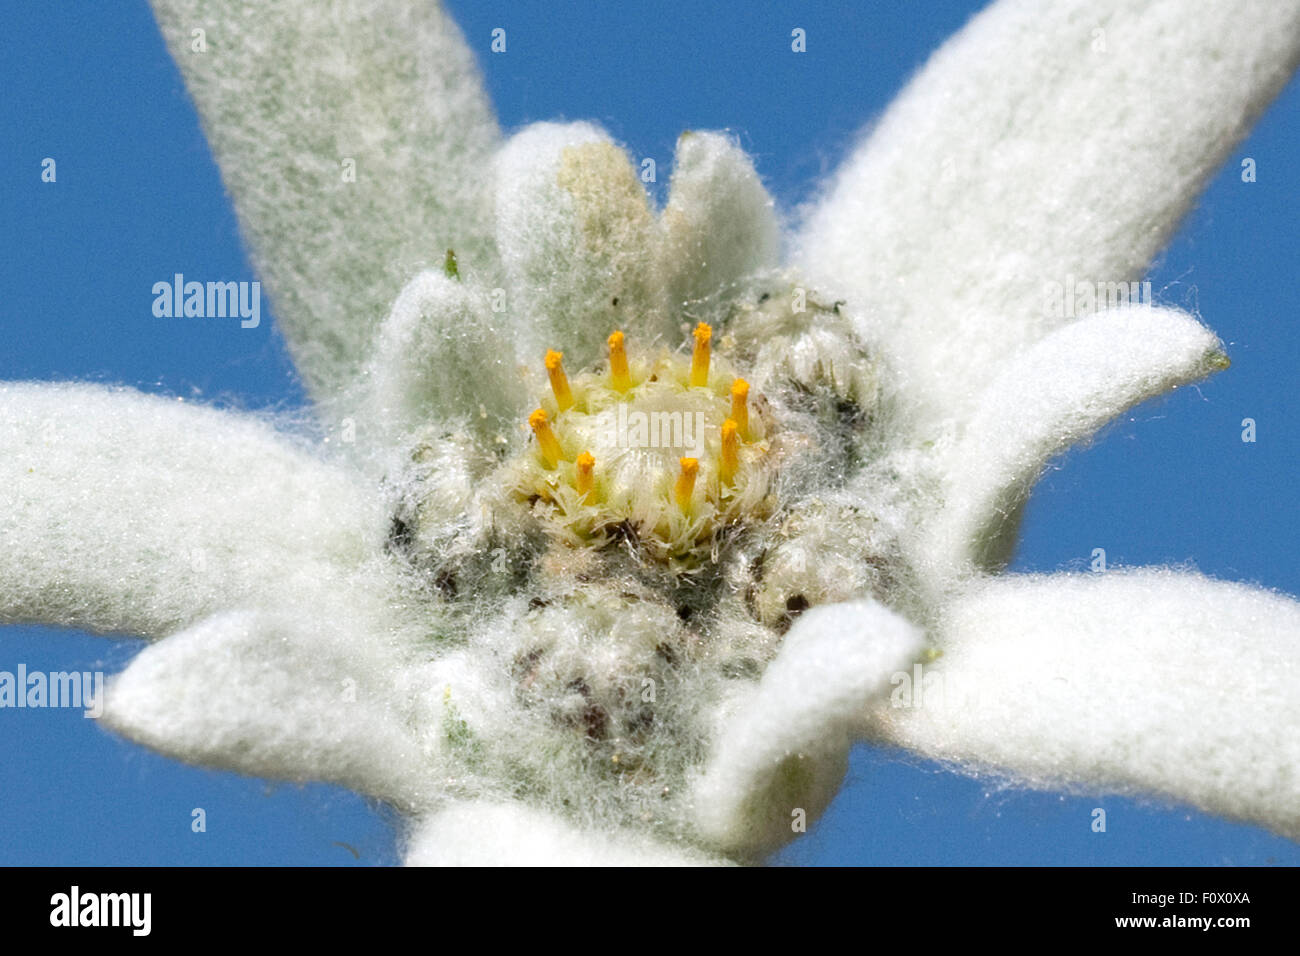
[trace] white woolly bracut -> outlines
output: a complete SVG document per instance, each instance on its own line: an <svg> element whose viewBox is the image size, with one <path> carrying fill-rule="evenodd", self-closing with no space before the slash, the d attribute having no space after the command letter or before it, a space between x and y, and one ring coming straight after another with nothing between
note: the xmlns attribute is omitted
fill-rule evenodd
<svg viewBox="0 0 1300 956"><path fill-rule="evenodd" d="M848 748L870 701L886 691L893 674L908 670L923 648L923 633L895 613L873 602L859 601L816 607L803 615L786 636L782 649L766 670L761 682L722 724L716 750L695 793L697 828L707 842L731 853L753 856L768 852L788 841L800 813L806 819L818 817L838 790L847 766Z"/></svg>
<svg viewBox="0 0 1300 956"><path fill-rule="evenodd" d="M1300 608L1294 600L1259 589L1181 572L1147 569L1086 574L1000 577L980 583L947 607L940 629L941 657L925 666L923 693L913 686L910 702L897 696L877 707L873 729L881 738L969 769L1008 776L1013 783L1096 792L1151 793L1223 816L1258 823L1294 839L1300 836L1300 739L1293 731L1300 723Z"/></svg>
<svg viewBox="0 0 1300 956"><path fill-rule="evenodd" d="M453 803L420 821L409 839L405 860L407 866L625 867L630 866L676 867L726 864L726 860L694 850L660 843L645 835L636 832L583 829L544 811L520 803L484 801Z"/></svg>
<svg viewBox="0 0 1300 956"><path fill-rule="evenodd" d="M420 731L434 722L416 706L418 695L404 699L402 673L411 669L384 630L389 623L323 592L312 607L285 607L275 612L234 611L216 615L141 652L107 688L104 721L112 729L175 758L253 775L300 781L319 780L337 783L386 800L406 810L429 806L437 749L427 749Z"/></svg>
<svg viewBox="0 0 1300 956"><path fill-rule="evenodd" d="M0 623L35 622L157 637L107 689L105 724L175 758L273 778L331 780L387 801L413 818L408 863L677 864L756 860L814 821L840 786L851 741L863 732L960 767L1031 785L1151 793L1300 837L1299 604L1265 591L1164 571L984 579L1009 555L1018 511L1043 465L1132 405L1225 366L1217 339L1191 316L1152 306L1147 289L1132 286L1218 164L1294 68L1300 48L1300 5L1264 0L1001 0L934 57L812 210L795 267L778 270L779 220L754 166L728 134L691 132L679 140L667 205L658 215L630 158L592 123L533 124L500 145L468 51L438 5L379 0L261 4L156 0L159 24L190 86L293 353L332 432L319 451L266 419L96 386L0 384Z"/></svg>
<svg viewBox="0 0 1300 956"><path fill-rule="evenodd" d="M655 220L645 190L625 153L600 128L588 123L536 123L513 135L497 154L494 170L496 193L496 236L514 301L510 303L528 355L540 356L552 342L565 342L569 361L580 368L596 359L601 338L586 333L592 328L624 328L627 334L647 338L671 331L662 296L662 279L654 272Z"/></svg>
<svg viewBox="0 0 1300 956"><path fill-rule="evenodd" d="M378 554L386 528L381 503L358 477L309 453L255 418L130 391L96 386L0 383L0 542L0 622L43 622L156 638L226 607L291 600L307 583L342 579Z"/></svg>
<svg viewBox="0 0 1300 956"><path fill-rule="evenodd" d="M707 298L756 273L777 265L781 239L773 203L746 153L729 137L718 132L683 132L676 147L668 201L661 217L662 239L660 253L669 286L669 304L674 306Z"/></svg>
<svg viewBox="0 0 1300 956"><path fill-rule="evenodd" d="M1171 309L1134 306L1095 314L1057 330L1013 358L985 390L971 418L940 469L946 480L944 501L922 550L934 574L950 575L974 563L993 570L1006 561L1016 536L1019 510L1039 474L1053 456L1082 441L1133 405L1205 376L1228 364L1215 335L1191 317Z"/></svg>
<svg viewBox="0 0 1300 956"><path fill-rule="evenodd" d="M421 268L438 265L445 249L456 249L466 269L492 270L490 195L482 171L500 137L472 55L438 1L412 5L404 0L351 0L326 6L301 0L253 3L236 0L152 0L156 19L200 113L203 126L297 367L317 400L327 399L352 382L367 358L375 332L401 287Z"/></svg>
<svg viewBox="0 0 1300 956"><path fill-rule="evenodd" d="M1229 152L1293 72L1300 57L1300 4L1270 0L1207 3L1190 0L1001 0L977 16L931 58L842 167L804 226L797 261L810 272L847 292L906 379L901 385L922 418L967 415L1006 356L1035 341L1063 320L1042 301L1048 283L1137 281Z"/></svg>
<svg viewBox="0 0 1300 956"><path fill-rule="evenodd" d="M369 373L370 402L369 421L386 429L383 439L391 445L431 427L465 426L488 442L512 426L527 402L508 327L492 309L487 291L432 270L415 276L401 292L380 331ZM462 376L475 382L475 389L465 389ZM425 357L427 361L413 362L411 356Z"/></svg>

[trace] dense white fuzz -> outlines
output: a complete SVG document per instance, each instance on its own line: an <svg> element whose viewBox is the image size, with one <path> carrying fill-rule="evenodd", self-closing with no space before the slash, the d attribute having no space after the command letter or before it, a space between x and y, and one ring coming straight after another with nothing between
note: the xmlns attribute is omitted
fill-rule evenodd
<svg viewBox="0 0 1300 956"><path fill-rule="evenodd" d="M1011 360L985 390L966 429L944 457L940 469L945 482L943 507L929 521L917 558L933 574L943 578L973 562L990 568L1006 562L1015 539L1019 511L1041 470L1052 457L1083 440L1120 413L1142 401L1226 367L1227 360L1212 332L1184 313L1162 308L1130 307L1094 314L1052 333Z"/></svg>
<svg viewBox="0 0 1300 956"><path fill-rule="evenodd" d="M1070 317L1044 303L1049 283L1121 283L1138 279L1211 175L1293 71L1300 56L1300 4L1270 0L1206 3L1183 0L1000 0L945 45L896 101L848 161L805 225L799 259L814 277L844 290L905 378L898 386L929 414L962 416L973 406L1003 359Z"/></svg>
<svg viewBox="0 0 1300 956"><path fill-rule="evenodd" d="M466 427L488 446L517 430L517 421L525 413L526 393L511 341L485 290L435 271L420 272L402 291L379 335L369 375L372 403L364 425L378 429L386 442L400 448L408 448L413 435L430 428Z"/></svg>
<svg viewBox="0 0 1300 956"><path fill-rule="evenodd" d="M768 273L755 301L753 294L740 299L726 327L725 339L750 361L752 385L761 390L777 390L787 384L806 392L828 387L837 398L855 403L863 414L874 414L879 387L880 363L858 336L851 316L837 303L818 300L804 288L798 275L787 274L779 279Z"/></svg>
<svg viewBox="0 0 1300 956"><path fill-rule="evenodd" d="M413 4L400 0L335 0L325 5L294 0L255 4L234 0L152 0L156 18L197 105L207 135L296 364L317 398L327 397L350 380L366 360L373 335L401 287L419 268L440 262L446 248L455 248L464 266L490 264L490 203L484 169L499 136L471 55L457 29L436 2Z"/></svg>
<svg viewBox="0 0 1300 956"><path fill-rule="evenodd" d="M597 127L587 123L537 123L512 136L502 148L495 162L497 240L510 284L508 306L522 335L522 352L539 360L546 348L563 347L568 365L577 370L601 357L605 335L622 328L632 340L651 341L660 338L676 345L676 325L668 316L654 257L655 221L644 187L626 155Z"/></svg>
<svg viewBox="0 0 1300 956"><path fill-rule="evenodd" d="M92 386L0 383L0 622L43 622L155 638L225 607L286 599L308 582L345 575L379 551L387 525L377 496L341 471L300 450L266 424L253 418L128 391Z"/></svg>
<svg viewBox="0 0 1300 956"><path fill-rule="evenodd" d="M1154 793L1221 815L1262 824L1292 838L1300 837L1300 718L1300 604L1273 593L1185 573L1145 570L1096 574L1005 577L984 582L947 608L941 630L942 657L924 667L923 691L878 707L875 727L883 738L970 769L1009 773L1015 781L1038 787Z"/></svg>
<svg viewBox="0 0 1300 956"><path fill-rule="evenodd" d="M436 722L414 705L429 699L407 694L409 663L394 648L388 622L368 612L383 609L373 597L349 600L323 592L316 601L284 606L275 612L232 611L214 616L141 652L107 688L104 721L113 729L177 759L274 779L331 781L389 801L405 809L427 808L435 792L439 737L420 733Z"/></svg>
<svg viewBox="0 0 1300 956"><path fill-rule="evenodd" d="M874 504L866 505L853 495L839 494L806 498L780 522L762 559L762 576L749 593L753 615L772 627L788 621L791 609L842 602L867 595L885 594L897 590L897 582L885 578L892 570L882 558L889 545L889 531L881 527Z"/></svg>
<svg viewBox="0 0 1300 956"><path fill-rule="evenodd" d="M973 771L992 770L1031 785L1149 791L1300 837L1300 604L1266 592L1165 571L993 579L977 576L1005 559L1029 485L1050 458L1135 403L1224 366L1216 338L1189 316L1145 305L1105 312L1140 275L1207 178L1300 59L1300 5L1273 0L1001 0L933 58L810 214L798 271L775 273L778 223L752 163L726 134L682 135L666 210L658 219L629 157L593 124L534 124L498 147L471 57L438 5L380 1L153 0L164 35L189 84L298 365L339 426L350 469L326 462L264 421L125 391L83 386L0 385L0 622L40 622L171 638L143 650L107 690L106 724L178 759L269 777L340 782L415 815L410 864L678 864L760 859L822 813L844 777L850 740L864 732Z"/></svg>
<svg viewBox="0 0 1300 956"><path fill-rule="evenodd" d="M747 155L731 137L719 132L685 132L678 138L668 201L662 214L659 253L671 303L674 307L725 292L734 284L752 274L775 266L781 243L773 203Z"/></svg>
<svg viewBox="0 0 1300 956"><path fill-rule="evenodd" d="M688 829L684 779L699 754L717 684L716 669L707 669L699 658L714 651L682 622L672 605L628 576L600 572L594 552L565 549L542 558L555 570L543 579L544 594L512 594L492 601L490 579L475 591L485 606L470 623L464 645L441 656L415 681L448 696L456 711L445 736L453 763L448 775L448 797L514 798L559 813L576 825L606 833L632 826L664 840L680 840ZM588 572L577 582L570 575L585 564Z"/></svg>
<svg viewBox="0 0 1300 956"><path fill-rule="evenodd" d="M723 720L713 756L695 794L697 827L703 839L727 852L752 857L773 849L790 840L801 814L808 823L823 811L838 789L846 769L851 736L872 699L887 692L893 674L907 671L924 647L922 633L904 619L875 602L857 601L811 609L799 618L756 689Z"/></svg>
<svg viewBox="0 0 1300 956"><path fill-rule="evenodd" d="M725 862L689 848L659 843L634 831L602 832L579 827L545 811L517 803L480 801L454 803L421 821L410 838L405 863L409 866L683 866L714 865Z"/></svg>

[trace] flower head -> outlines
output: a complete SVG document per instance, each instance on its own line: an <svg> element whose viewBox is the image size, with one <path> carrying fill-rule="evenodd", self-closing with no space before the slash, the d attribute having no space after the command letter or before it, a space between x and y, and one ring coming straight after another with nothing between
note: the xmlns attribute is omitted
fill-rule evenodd
<svg viewBox="0 0 1300 956"><path fill-rule="evenodd" d="M1184 4L1102 3L1117 35L1142 41L1080 71L1096 4L999 1L938 53L831 182L780 260L781 226L753 164L728 134L683 133L665 206L657 212L623 151L591 123L538 123L501 142L458 34L441 12L394 3L343 3L323 18L286 3L204 20L188 0L155 0L163 35L179 50L198 20L221 42L212 57L179 58L330 443L312 448L257 420L91 386L0 385L7 559L0 620L37 620L157 638L110 687L105 718L121 733L184 759L272 777L334 780L391 802L415 818L412 861L695 862L760 859L828 805L858 736L900 743L969 771L991 769L1032 785L1149 791L1297 835L1297 750L1263 728L1300 719L1284 675L1294 670L1300 606L1267 592L1154 569L1101 576L1001 576L1030 484L1051 457L1138 402L1226 366L1218 339L1191 316L1145 303L1056 317L1040 308L1043 277L1075 275L1113 284L1136 280L1198 190L1300 59L1300 14L1266 2L1215 5L1188 18ZM333 182L333 154L299 104L322 103L333 126L377 147L373 185ZM1083 143L1077 121L1115 101L1147 121ZM920 668L951 690L923 707L898 706L898 678ZM1228 654L1274 676L1228 705ZM1182 679L1151 688L1141 675L1173 660ZM299 175L268 188L263 171L289 161ZM205 556L201 578L182 569L185 550ZM76 558L90 540L106 558L92 565ZM1066 222L1060 207L1106 213Z"/></svg>

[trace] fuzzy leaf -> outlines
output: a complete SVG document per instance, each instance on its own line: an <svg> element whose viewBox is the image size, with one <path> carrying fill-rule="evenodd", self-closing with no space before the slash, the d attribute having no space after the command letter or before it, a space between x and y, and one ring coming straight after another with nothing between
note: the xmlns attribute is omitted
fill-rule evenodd
<svg viewBox="0 0 1300 956"><path fill-rule="evenodd" d="M753 858L778 847L793 837L792 824L799 812L808 824L824 810L838 789L847 767L848 749L864 708L888 688L891 674L908 668L922 649L921 632L890 610L866 600L816 607L799 618L753 693L743 700L723 725L715 752L696 793L697 827L706 841L727 851Z"/></svg>
<svg viewBox="0 0 1300 956"><path fill-rule="evenodd" d="M974 772L985 771L1028 786L1092 793L1101 791L1157 795L1226 817L1257 823L1292 838L1300 837L1300 717L1300 605L1286 597L1244 585L1216 581L1195 574L1145 569L1087 574L1003 577L982 582L947 608L940 630L942 657L924 668L923 686L901 707L899 695L877 708L875 730L884 739Z"/></svg>
<svg viewBox="0 0 1300 956"><path fill-rule="evenodd" d="M407 866L544 866L548 867L695 866L725 862L690 849L659 843L639 833L582 828L545 812L522 804L485 801L455 803L421 821L410 839L406 859Z"/></svg>
<svg viewBox="0 0 1300 956"><path fill-rule="evenodd" d="M924 541L921 558L937 576L948 576L973 562L989 569L1007 563L1015 538L1020 510L1038 476L1051 458L1090 435L1135 404L1226 367L1227 361L1214 334L1185 313L1160 308L1132 307L1096 314L1055 331L1013 359L985 390L971 421L945 459L946 498Z"/></svg>
<svg viewBox="0 0 1300 956"><path fill-rule="evenodd" d="M280 600L306 583L344 575L379 554L386 525L377 497L370 496L345 472L317 458L255 418L133 392L93 386L0 383L0 603L1 623L31 622L158 637L223 608L247 602Z"/></svg>
<svg viewBox="0 0 1300 956"><path fill-rule="evenodd" d="M425 749L410 701L402 700L401 659L385 635L361 609L369 604L323 595L310 608L305 602L273 612L236 611L219 614L143 650L107 688L104 721L112 729L178 760L274 779L331 781L392 802L407 810L430 805L438 751ZM440 739L429 733L431 747Z"/></svg>
<svg viewBox="0 0 1300 956"><path fill-rule="evenodd" d="M919 420L968 415L1003 361L1070 318L1045 305L1050 283L1120 283L1139 279L1212 176L1300 62L1300 4L1270 0L1194 4L1183 0L1001 0L979 15L933 56L843 166L805 225L799 258L813 275L846 292L869 337L885 348Z"/></svg>
<svg viewBox="0 0 1300 956"><path fill-rule="evenodd" d="M263 277L294 360L316 399L329 398L349 384L368 358L372 339L399 290L420 268L440 265L448 247L457 251L462 269L492 267L487 164L499 134L472 57L455 25L436 2L413 4L398 0L250 3L239 0L153 0L156 19L193 97L258 270Z"/></svg>

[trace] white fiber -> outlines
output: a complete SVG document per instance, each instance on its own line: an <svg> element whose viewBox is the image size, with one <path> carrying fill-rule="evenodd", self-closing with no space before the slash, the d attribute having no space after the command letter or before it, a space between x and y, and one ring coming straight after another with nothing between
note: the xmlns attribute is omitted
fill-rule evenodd
<svg viewBox="0 0 1300 956"><path fill-rule="evenodd" d="M941 468L947 482L942 509L935 516L920 550L932 573L949 575L975 562L994 568L1007 560L1016 535L1016 517L1038 475L1052 457L1089 437L1099 428L1134 405L1227 366L1227 361L1214 334L1188 315L1169 309L1135 306L1098 313L1056 330L1008 361L985 390L959 440L947 454Z"/></svg>
<svg viewBox="0 0 1300 956"><path fill-rule="evenodd" d="M403 289L381 329L369 373L371 394L366 425L381 430L383 441L400 445L427 428L464 427L490 446L500 436L519 430L517 425L531 408L507 323L491 309L489 293L473 284L432 271L421 272Z"/></svg>
<svg viewBox="0 0 1300 956"><path fill-rule="evenodd" d="M0 622L41 622L155 638L222 609L289 599L307 582L344 577L379 551L387 525L378 494L355 476L295 446L264 423L247 416L134 392L94 386L3 383L0 387L0 542Z"/></svg>
<svg viewBox="0 0 1300 956"><path fill-rule="evenodd" d="M780 249L780 235L773 202L763 185L750 159L731 137L721 133L690 131L678 137L668 201L661 217L660 253L672 306L717 294L753 274L775 266Z"/></svg>
<svg viewBox="0 0 1300 956"><path fill-rule="evenodd" d="M357 604L325 593L312 605L287 605L274 612L233 611L219 614L142 651L106 689L105 725L180 760L263 777L334 782L389 801L406 810L428 806L436 792L439 740L423 731L435 724L436 711L414 709L401 675L411 667L392 645L383 620L368 616Z"/></svg>
<svg viewBox="0 0 1300 956"><path fill-rule="evenodd" d="M933 56L843 166L805 223L797 260L812 276L850 294L873 340L879 339L904 377L896 387L925 419L969 414L1004 360L1066 320L1043 302L1048 283L1118 283L1139 279L1212 175L1294 70L1300 55L1300 3L1274 0L1205 3L1188 0L1002 0L991 5Z"/></svg>
<svg viewBox="0 0 1300 956"><path fill-rule="evenodd" d="M643 835L630 831L603 832L579 829L546 812L523 804L480 801L473 803L455 803L420 821L410 839L405 862L409 866L518 866L545 867L700 866L726 862L698 851L658 844Z"/></svg>
<svg viewBox="0 0 1300 956"><path fill-rule="evenodd" d="M805 823L819 816L839 788L846 768L851 736L868 704L888 690L892 674L907 671L922 649L923 635L909 623L881 605L862 601L816 607L799 618L757 687L722 724L706 773L696 789L696 824L703 839L727 851L752 857L773 850L792 838L801 813Z"/></svg>
<svg viewBox="0 0 1300 956"><path fill-rule="evenodd" d="M652 341L676 332L664 306L662 280L655 265L655 219L644 188L627 156L597 127L587 123L537 123L512 136L497 155L495 166L497 240L510 284L510 308L521 336L521 353L538 363L548 347L563 350L570 368L578 370L598 359L607 334L621 328L634 341Z"/></svg>
<svg viewBox="0 0 1300 956"><path fill-rule="evenodd" d="M1003 577L983 582L947 608L939 634L942 657L926 666L925 692L908 706L880 705L874 718L879 737L972 770L1010 776L1011 783L1084 792L1151 793L1223 816L1258 823L1292 838L1300 837L1300 694L1300 606L1288 598L1244 585L1215 581L1196 574L1145 569L1087 574Z"/></svg>
<svg viewBox="0 0 1300 956"><path fill-rule="evenodd" d="M472 54L439 3L380 0L243 2L239 0L153 0L154 13L198 110L249 247L299 371L316 399L327 399L350 383L367 359L373 336L403 284L421 268L439 265L447 248L455 248L464 270L492 270L490 198L483 171L499 138L495 119L481 86ZM204 49L196 50L195 30L203 30Z"/></svg>

